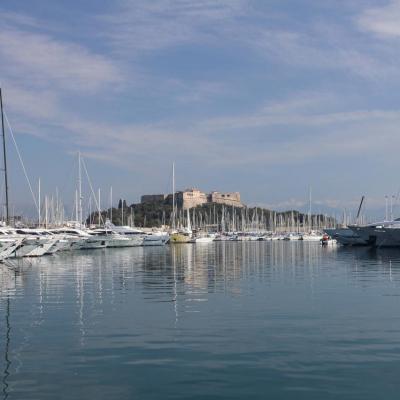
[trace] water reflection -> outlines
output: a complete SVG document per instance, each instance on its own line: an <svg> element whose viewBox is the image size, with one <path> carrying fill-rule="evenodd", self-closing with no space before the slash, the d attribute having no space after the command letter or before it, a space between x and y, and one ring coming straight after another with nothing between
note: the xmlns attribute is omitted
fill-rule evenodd
<svg viewBox="0 0 400 400"><path fill-rule="evenodd" d="M5 339L4 358L5 366L2 379L3 387L2 391L3 393L3 399L7 399L9 395L9 388L8 379L10 374L10 370L11 362L9 358L10 339L11 335L10 314L10 299L7 295L6 301L6 305L5 326L6 332Z"/></svg>
<svg viewBox="0 0 400 400"><path fill-rule="evenodd" d="M390 273L390 280L397 280L399 276L400 252L394 249L371 250L366 248L338 249L322 248L316 243L288 242L222 242L195 246L190 244L159 248L110 249L96 252L62 254L35 260L30 264L22 264L14 269L3 265L0 269L0 299L17 296L23 297L26 290L38 296L34 303L38 306L39 316L43 314L44 306L55 299L61 304L74 295L81 335L85 335L84 316L86 307L102 309L105 296L108 303L115 304L117 295L137 290L149 301L163 301L178 302L180 296L185 296L187 301L200 301L207 300L207 294L220 292L238 296L243 288L236 283L246 281L254 281L269 285L282 279L289 279L294 282L306 281L311 284L320 275L334 273L338 266L345 266L346 271L351 273L347 278L363 278L368 270L382 274Z"/></svg>
<svg viewBox="0 0 400 400"><path fill-rule="evenodd" d="M186 371L196 369L200 376L210 371L205 381L209 382L217 376L225 390L219 394L232 398L237 394L227 389L248 375L234 369L255 366L266 376L252 374L260 386L267 375L272 382L274 376L294 386L304 384L308 389L321 378L320 387L328 384L323 371L356 364L362 360L372 362L378 360L400 362L399 323L392 316L396 313L400 267L400 252L392 249L372 250L368 249L322 248L316 243L286 242L222 242L200 245L187 244L158 248L111 249L46 257L13 267L0 266L0 306L2 349L1 362L3 399L29 398L29 393L36 393L35 398L56 398L61 385L77 397L117 398L149 397L145 375L157 371L164 390L184 377L189 381ZM225 368L233 374L220 372ZM164 370L167 365L172 377Z"/></svg>

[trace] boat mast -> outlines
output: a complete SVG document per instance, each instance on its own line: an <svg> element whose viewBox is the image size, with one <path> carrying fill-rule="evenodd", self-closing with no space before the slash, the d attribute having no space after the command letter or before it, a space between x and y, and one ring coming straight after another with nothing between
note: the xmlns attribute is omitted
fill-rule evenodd
<svg viewBox="0 0 400 400"><path fill-rule="evenodd" d="M83 210L82 209L82 185L81 166L81 155L79 150L78 155L78 188L79 194L78 192L79 201L78 210L79 214L78 216L79 224L82 224Z"/></svg>
<svg viewBox="0 0 400 400"><path fill-rule="evenodd" d="M113 214L112 216L113 210L113 196L112 185L110 188L110 220L112 224L113 222Z"/></svg>
<svg viewBox="0 0 400 400"><path fill-rule="evenodd" d="M173 161L172 170L172 200L173 204L172 219L172 228L175 229L175 164Z"/></svg>
<svg viewBox="0 0 400 400"><path fill-rule="evenodd" d="M313 227L312 226L312 189L310 185L309 190L309 210L308 215L309 223L309 227L310 233Z"/></svg>
<svg viewBox="0 0 400 400"><path fill-rule="evenodd" d="M45 199L45 229L49 228L48 227L48 198L46 194Z"/></svg>
<svg viewBox="0 0 400 400"><path fill-rule="evenodd" d="M101 226L101 212L100 199L101 201L100 192L100 187L98 190L98 225Z"/></svg>
<svg viewBox="0 0 400 400"><path fill-rule="evenodd" d="M122 202L121 207L121 226L124 226L124 199L121 199L121 204Z"/></svg>
<svg viewBox="0 0 400 400"><path fill-rule="evenodd" d="M41 226L41 205L40 207L41 201L41 181L39 177L38 186L38 225L39 229Z"/></svg>
<svg viewBox="0 0 400 400"><path fill-rule="evenodd" d="M6 205L5 203L6 211L6 223L8 226L9 222L9 208L8 187L8 178L7 171L6 150L5 134L4 117L3 107L2 96L2 91L0 87L0 105L1 115L2 129L3 151L3 164L4 170L5 192L5 199Z"/></svg>
<svg viewBox="0 0 400 400"><path fill-rule="evenodd" d="M78 208L78 190L75 190L75 218L77 222L79 218L78 213L79 215Z"/></svg>

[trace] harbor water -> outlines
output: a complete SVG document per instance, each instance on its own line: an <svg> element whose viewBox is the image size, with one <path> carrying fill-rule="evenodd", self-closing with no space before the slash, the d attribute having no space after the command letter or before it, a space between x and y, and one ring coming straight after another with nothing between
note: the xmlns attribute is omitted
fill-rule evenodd
<svg viewBox="0 0 400 400"><path fill-rule="evenodd" d="M357 248L323 248L317 243L276 241L272 242L225 242L85 251L61 254L0 266L0 399L251 399L398 399L400 386L400 251Z"/></svg>

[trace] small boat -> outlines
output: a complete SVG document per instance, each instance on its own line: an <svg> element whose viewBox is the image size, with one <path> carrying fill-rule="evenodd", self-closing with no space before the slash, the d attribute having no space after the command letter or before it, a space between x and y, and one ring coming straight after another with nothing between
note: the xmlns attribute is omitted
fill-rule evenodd
<svg viewBox="0 0 400 400"><path fill-rule="evenodd" d="M283 240L292 241L297 240L301 240L301 235L296 233L290 233L286 235Z"/></svg>
<svg viewBox="0 0 400 400"><path fill-rule="evenodd" d="M192 234L186 231L179 231L181 232L176 232L171 234L170 237L170 243L190 243L192 240Z"/></svg>
<svg viewBox="0 0 400 400"><path fill-rule="evenodd" d="M305 241L320 242L323 237L323 234L313 231L311 231L311 232L303 234L301 237L301 240Z"/></svg>
<svg viewBox="0 0 400 400"><path fill-rule="evenodd" d="M170 243L177 243L175 244L182 243L188 243L192 242L193 236L190 219L189 209L187 209L187 227L184 229L182 229L172 233L170 236Z"/></svg>
<svg viewBox="0 0 400 400"><path fill-rule="evenodd" d="M197 234L195 238L193 239L194 243L210 243L214 241L215 239L215 235L213 234L203 233L199 233L201 234Z"/></svg>
<svg viewBox="0 0 400 400"><path fill-rule="evenodd" d="M321 241L321 245L324 246L335 246L337 245L337 241L336 239L332 239L329 235L325 234L322 238Z"/></svg>

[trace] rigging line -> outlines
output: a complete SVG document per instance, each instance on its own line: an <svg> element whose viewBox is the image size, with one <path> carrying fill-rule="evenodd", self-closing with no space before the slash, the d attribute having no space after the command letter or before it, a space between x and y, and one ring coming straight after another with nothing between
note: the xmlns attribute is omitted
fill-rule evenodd
<svg viewBox="0 0 400 400"><path fill-rule="evenodd" d="M17 144L7 115L5 111L4 112L5 119L11 134L11 137L15 146L17 154L19 158L26 179L33 199L36 209L39 213L39 207L37 203L37 200L33 191L27 172L24 164Z"/></svg>
<svg viewBox="0 0 400 400"><path fill-rule="evenodd" d="M94 198L95 204L98 210L100 209L99 204L97 200L96 196L94 192L90 178L87 170L85 161L83 157L81 155L81 161L85 171L87 179L88 179L89 186L91 190L92 194ZM103 218L102 217L100 213L100 215L101 223L104 224ZM100 221L99 222L100 224Z"/></svg>

